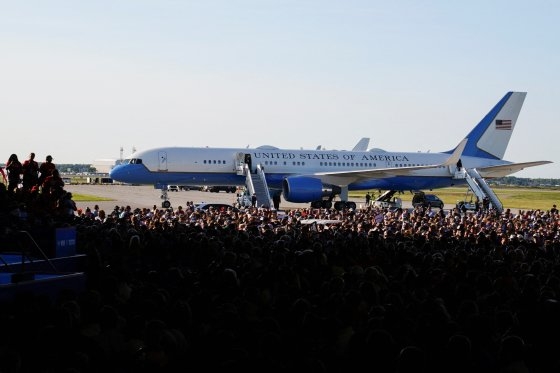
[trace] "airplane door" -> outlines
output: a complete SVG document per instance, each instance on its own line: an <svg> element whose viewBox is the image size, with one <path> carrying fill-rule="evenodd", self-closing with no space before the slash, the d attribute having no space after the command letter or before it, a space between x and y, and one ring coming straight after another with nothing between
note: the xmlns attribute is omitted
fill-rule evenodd
<svg viewBox="0 0 560 373"><path fill-rule="evenodd" d="M245 153L245 163L248 165L250 172L254 172L252 170L252 163L251 154L247 153L246 155Z"/></svg>
<svg viewBox="0 0 560 373"><path fill-rule="evenodd" d="M158 166L158 171L166 171L168 170L167 159L167 152L163 151L162 151L158 152L159 163Z"/></svg>

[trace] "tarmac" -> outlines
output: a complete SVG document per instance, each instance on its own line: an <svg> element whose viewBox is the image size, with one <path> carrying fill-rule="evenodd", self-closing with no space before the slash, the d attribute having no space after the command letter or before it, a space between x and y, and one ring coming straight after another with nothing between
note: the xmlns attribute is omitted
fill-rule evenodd
<svg viewBox="0 0 560 373"><path fill-rule="evenodd" d="M138 186L118 184L68 184L63 188L67 191L77 196L77 194L104 198L107 201L76 201L77 208L84 210L88 207L93 208L96 204L107 212L111 211L117 206L130 206L133 208L148 208L152 209L155 204L158 208L162 208L161 189L156 189L152 186ZM236 201L236 193L217 192L219 193L190 190L188 191L168 192L168 198L171 203L171 207L175 208L186 205L189 200L195 203L225 203L234 205ZM282 199L279 208L283 210L287 209L304 208L309 207L310 203L290 203ZM365 201L354 201L358 204L365 204Z"/></svg>
<svg viewBox="0 0 560 373"><path fill-rule="evenodd" d="M138 208L148 208L152 209L155 204L158 208L162 208L161 190L148 185L144 186L129 185L123 184L66 184L64 189L74 194L99 197L106 199L105 201L76 201L77 208L84 210L88 207L93 208L96 204L107 212L111 211L117 206L131 206L133 209ZM196 204L201 203L224 203L234 205L236 202L236 193L229 193L222 191L217 193L194 190L185 191L168 192L168 198L171 203L171 208L183 207L190 201ZM286 210L306 208L310 207L310 203L294 203L285 201L282 196L280 204L280 210ZM365 206L365 199L350 198L351 201L355 202L358 208ZM402 201L403 208L412 208L410 201ZM446 205L445 210L452 207Z"/></svg>

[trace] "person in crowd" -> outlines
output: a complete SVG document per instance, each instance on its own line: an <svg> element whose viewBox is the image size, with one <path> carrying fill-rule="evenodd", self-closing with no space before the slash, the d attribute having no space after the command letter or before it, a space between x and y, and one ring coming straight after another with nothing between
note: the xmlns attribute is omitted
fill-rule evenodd
<svg viewBox="0 0 560 373"><path fill-rule="evenodd" d="M17 154L11 154L6 164L6 170L8 174L7 176L8 180L8 189L7 187L8 192L15 193L18 187L21 182L21 175L23 171L22 165L18 159Z"/></svg>
<svg viewBox="0 0 560 373"><path fill-rule="evenodd" d="M43 182L41 192L43 198L47 206L55 207L58 200L63 194L64 192L64 186L65 184L59 173L58 169L54 169L49 177L48 175Z"/></svg>
<svg viewBox="0 0 560 373"><path fill-rule="evenodd" d="M101 223L105 223L107 217L106 216L105 210L101 209L99 209L97 214L94 218L94 220L99 222Z"/></svg>
<svg viewBox="0 0 560 373"><path fill-rule="evenodd" d="M76 214L77 208L75 201L72 199L73 197L72 193L63 191L57 201L57 212L59 216L63 219L70 219L74 218Z"/></svg>
<svg viewBox="0 0 560 373"><path fill-rule="evenodd" d="M23 175L22 184L23 190L26 192L30 191L33 186L37 185L38 181L38 177L39 167L38 163L35 161L35 153L31 152L28 159L23 162L22 167L23 167L22 174Z"/></svg>
<svg viewBox="0 0 560 373"><path fill-rule="evenodd" d="M91 212L92 212L93 217L97 217L99 214L100 209L98 204L95 204L94 207Z"/></svg>

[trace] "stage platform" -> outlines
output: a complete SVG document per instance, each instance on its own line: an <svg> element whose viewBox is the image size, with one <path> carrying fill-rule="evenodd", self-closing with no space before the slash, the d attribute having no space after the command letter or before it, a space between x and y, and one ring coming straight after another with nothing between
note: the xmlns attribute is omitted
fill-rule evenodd
<svg viewBox="0 0 560 373"><path fill-rule="evenodd" d="M35 295L40 295L55 299L61 291L66 290L78 293L85 289L86 276L84 272L79 270L85 262L85 256L79 256L60 258L52 258L51 263L55 266L56 270L51 267L46 260L32 259L24 259L23 270L22 270L22 259L21 254L0 254L0 301L12 301L16 295L25 293Z"/></svg>
<svg viewBox="0 0 560 373"><path fill-rule="evenodd" d="M74 228L56 229L51 236L55 238L46 253L42 249L28 232L21 232L31 244L25 245L20 251L9 251L4 248L0 253L0 301L12 301L16 295L24 293L54 298L62 291L66 290L78 293L85 289L86 279L85 269L87 256L83 254L77 254L75 246L76 237Z"/></svg>

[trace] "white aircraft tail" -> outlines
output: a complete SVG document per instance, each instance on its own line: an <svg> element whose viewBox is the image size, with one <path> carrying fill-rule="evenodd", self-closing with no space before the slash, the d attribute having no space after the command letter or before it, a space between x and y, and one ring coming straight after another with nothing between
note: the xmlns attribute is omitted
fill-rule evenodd
<svg viewBox="0 0 560 373"><path fill-rule="evenodd" d="M526 96L526 92L508 92L496 105L478 124L466 137L468 141L462 155L494 159L502 159L507 148L523 103ZM451 150L446 153L451 153L455 150Z"/></svg>

